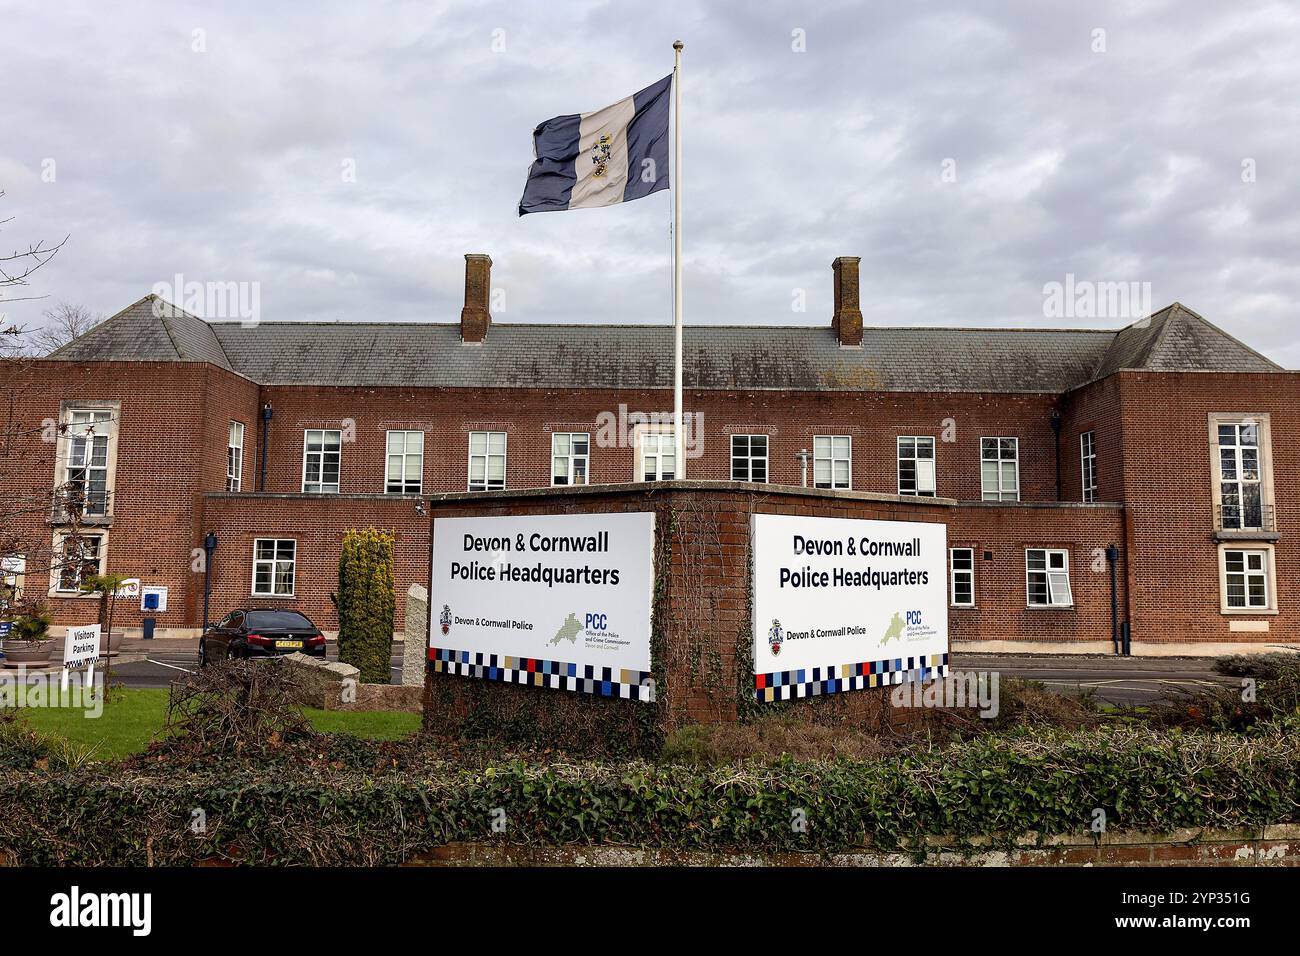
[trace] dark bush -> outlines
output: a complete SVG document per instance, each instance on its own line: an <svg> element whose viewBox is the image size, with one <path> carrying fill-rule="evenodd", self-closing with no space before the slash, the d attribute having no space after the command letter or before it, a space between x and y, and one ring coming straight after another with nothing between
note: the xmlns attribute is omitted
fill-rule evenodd
<svg viewBox="0 0 1300 956"><path fill-rule="evenodd" d="M879 760L771 761L704 769L642 763L507 763L478 766L431 762L412 773L399 765L384 773L293 763L267 770L246 765L151 773L114 766L72 773L0 772L0 850L24 865L171 865L206 860L316 865L395 863L455 841L502 841L520 844L602 844L700 849L828 852L867 845L890 850L935 833L964 839L991 834L997 847L1022 834L1088 833L1098 807L1105 811L1108 832L1166 832L1185 827L1248 827L1300 821L1300 749L1288 735L1232 736L1116 728L1081 732L1039 731L995 735ZM202 810L204 827L194 829L194 810Z"/></svg>
<svg viewBox="0 0 1300 956"><path fill-rule="evenodd" d="M36 732L12 710L0 710L0 769L11 769L26 770L37 766L39 761L49 759L50 749L47 741Z"/></svg>
<svg viewBox="0 0 1300 956"><path fill-rule="evenodd" d="M1266 733L1278 728L1300 731L1300 655L1284 654L1263 655L1240 655L1216 659L1215 668L1221 673L1240 677L1240 682L1235 686L1207 687L1152 707L1146 718L1155 727L1188 727L1240 732L1252 732L1259 727Z"/></svg>
<svg viewBox="0 0 1300 956"><path fill-rule="evenodd" d="M361 681L367 683L389 683L391 678L391 653L395 611L395 594L393 578L393 537L389 534L372 528L364 531L348 531L344 538L339 559L339 586L337 596L337 610L339 622L338 645L339 660L359 668Z"/></svg>
<svg viewBox="0 0 1300 956"><path fill-rule="evenodd" d="M293 742L317 738L297 703L301 690L296 672L279 660L233 659L209 665L171 684L163 741L154 747L174 754L213 759L229 756L261 756Z"/></svg>

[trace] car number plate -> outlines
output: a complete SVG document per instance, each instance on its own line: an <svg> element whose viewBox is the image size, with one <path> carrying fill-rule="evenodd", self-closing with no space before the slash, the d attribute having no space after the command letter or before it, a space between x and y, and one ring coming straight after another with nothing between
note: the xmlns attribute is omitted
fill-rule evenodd
<svg viewBox="0 0 1300 956"><path fill-rule="evenodd" d="M304 642L300 640L278 640L274 643L277 649L300 649L304 646Z"/></svg>

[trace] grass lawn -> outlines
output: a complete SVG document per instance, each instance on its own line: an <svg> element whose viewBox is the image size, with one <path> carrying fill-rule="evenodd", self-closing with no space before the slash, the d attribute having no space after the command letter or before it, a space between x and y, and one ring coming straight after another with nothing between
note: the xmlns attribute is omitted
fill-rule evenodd
<svg viewBox="0 0 1300 956"><path fill-rule="evenodd" d="M110 700L99 717L90 717L80 708L25 708L20 712L33 729L42 734L64 738L77 745L96 747L94 758L100 760L114 760L142 750L161 733L166 711L168 690L162 688L118 688L112 692ZM323 733L345 732L373 739L396 739L418 730L421 715L409 713L328 711L307 708L305 712L314 728Z"/></svg>

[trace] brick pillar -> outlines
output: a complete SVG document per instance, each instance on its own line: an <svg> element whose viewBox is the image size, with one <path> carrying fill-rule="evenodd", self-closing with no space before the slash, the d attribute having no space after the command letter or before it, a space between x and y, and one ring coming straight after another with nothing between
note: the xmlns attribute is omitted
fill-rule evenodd
<svg viewBox="0 0 1300 956"><path fill-rule="evenodd" d="M862 341L863 321L859 298L859 257L837 257L832 264L834 276L834 309L832 325L841 346L859 347Z"/></svg>
<svg viewBox="0 0 1300 956"><path fill-rule="evenodd" d="M401 681L402 685L423 685L426 667L428 639L428 591L423 585L413 584L408 589L405 607L404 637Z"/></svg>
<svg viewBox="0 0 1300 956"><path fill-rule="evenodd" d="M489 302L491 286L491 258L485 254L466 254L464 306L461 315L462 341L468 343L480 343L484 341L491 321Z"/></svg>

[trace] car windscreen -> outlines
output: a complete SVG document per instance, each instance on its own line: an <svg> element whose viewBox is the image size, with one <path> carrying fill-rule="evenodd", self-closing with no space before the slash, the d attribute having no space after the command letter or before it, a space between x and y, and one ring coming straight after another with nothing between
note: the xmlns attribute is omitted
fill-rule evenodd
<svg viewBox="0 0 1300 956"><path fill-rule="evenodd" d="M247 613L247 627L251 629L314 629L314 625L303 615L297 612L282 610L252 610Z"/></svg>

